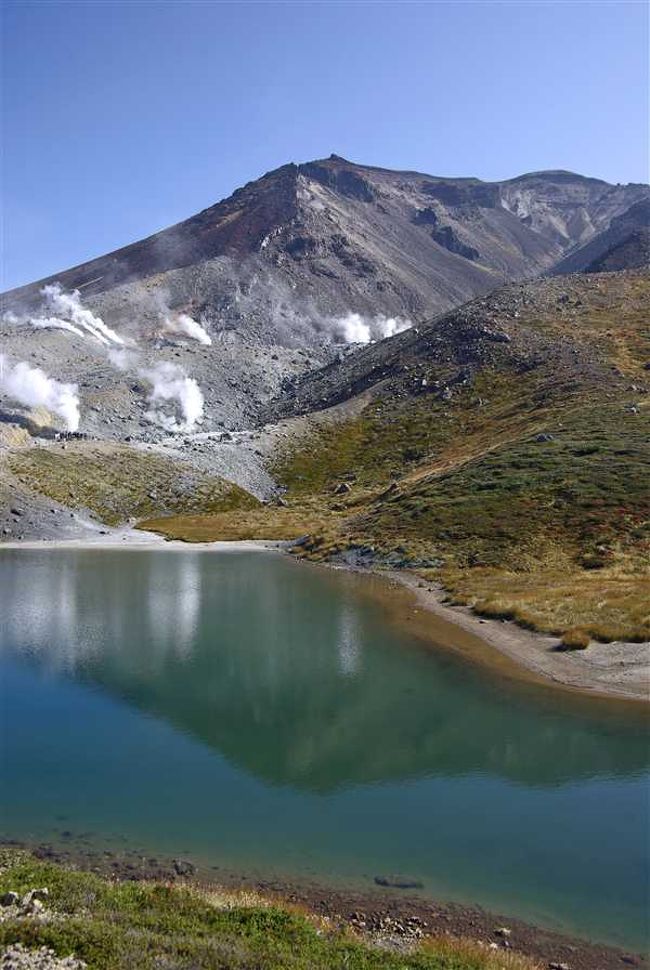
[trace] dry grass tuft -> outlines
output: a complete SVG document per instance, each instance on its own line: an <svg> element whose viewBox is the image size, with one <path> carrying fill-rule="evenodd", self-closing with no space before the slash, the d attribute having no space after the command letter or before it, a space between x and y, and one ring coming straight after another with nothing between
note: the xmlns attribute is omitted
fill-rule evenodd
<svg viewBox="0 0 650 970"><path fill-rule="evenodd" d="M557 649L564 651L569 651L586 649L589 645L591 641L590 635L584 630L580 628L573 628L564 632L559 645Z"/></svg>

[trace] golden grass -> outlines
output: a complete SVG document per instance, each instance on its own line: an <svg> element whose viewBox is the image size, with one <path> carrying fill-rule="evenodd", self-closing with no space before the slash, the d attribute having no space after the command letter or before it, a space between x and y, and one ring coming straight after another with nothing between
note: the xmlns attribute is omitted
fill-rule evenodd
<svg viewBox="0 0 650 970"><path fill-rule="evenodd" d="M200 471L185 462L119 445L80 442L67 444L65 451L56 445L35 447L14 452L6 459L9 469L24 488L46 496L68 506L93 512L106 524L116 525L129 519L150 516L156 513L223 511L235 508L252 509L259 505L259 501L237 486L217 476Z"/></svg>
<svg viewBox="0 0 650 970"><path fill-rule="evenodd" d="M540 970L541 965L530 957L500 948L496 950L490 949L487 943L483 943L446 936L440 936L423 942L420 947L424 953L432 953L439 957L441 961L447 960L452 964L459 960L470 966L479 966L487 970Z"/></svg>
<svg viewBox="0 0 650 970"><path fill-rule="evenodd" d="M578 628L573 628L566 631L562 636L558 649L565 650L575 650L586 649L589 645L591 641L589 634L582 629Z"/></svg>
<svg viewBox="0 0 650 970"><path fill-rule="evenodd" d="M150 518L139 521L137 528L155 532L171 539L192 542L231 541L252 539L273 541L295 540L325 527L327 520L323 513L300 508L296 510L274 506L264 506L254 509L239 510L207 515L186 515Z"/></svg>
<svg viewBox="0 0 650 970"><path fill-rule="evenodd" d="M455 604L469 605L476 613L489 617L511 619L523 626L553 635L562 636L571 632L575 639L578 630L583 637L606 642L617 640L643 642L650 639L650 577L649 573L627 574L614 569L593 571L573 569L540 570L529 573L515 573L503 570L478 568L469 570L447 570L437 574L450 594L450 601Z"/></svg>

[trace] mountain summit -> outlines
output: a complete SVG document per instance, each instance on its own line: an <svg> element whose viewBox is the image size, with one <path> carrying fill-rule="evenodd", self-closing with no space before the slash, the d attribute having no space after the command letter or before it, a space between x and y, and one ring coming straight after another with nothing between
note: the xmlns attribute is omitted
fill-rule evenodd
<svg viewBox="0 0 650 970"><path fill-rule="evenodd" d="M282 312L328 316L348 312L400 315L416 319L449 308L505 282L544 273L610 228L612 220L642 221L643 207L632 208L650 197L647 185L615 185L563 171L536 172L500 182L485 182L475 178L444 178L359 165L332 154L328 159L285 165L236 190L231 196L176 225L116 251L4 295L7 308L36 306L43 286L56 281L66 288L81 288L85 300L101 297L100 309L110 320L145 287L150 293L163 288L173 305L191 305L194 312L205 313L219 326L260 328L262 338L292 325Z"/></svg>
<svg viewBox="0 0 650 970"><path fill-rule="evenodd" d="M618 263L632 250L624 241L644 221L650 202L650 188L642 185L615 185L563 171L536 172L501 182L485 182L475 178L446 178L358 165L332 154L328 159L282 166L237 190L227 199L170 228L97 259L4 294L0 336L9 361L33 361L58 380L79 385L80 403L64 408L69 429L79 421L83 431L113 438L159 435L180 425L168 413L166 394L182 408L184 428L192 427L203 414L209 423L237 430L255 425L270 401L290 390L301 375L348 353L343 344L367 343L421 323L506 283L589 263L616 243ZM24 375L12 372L12 381L20 383ZM142 401L149 387L149 407Z"/></svg>

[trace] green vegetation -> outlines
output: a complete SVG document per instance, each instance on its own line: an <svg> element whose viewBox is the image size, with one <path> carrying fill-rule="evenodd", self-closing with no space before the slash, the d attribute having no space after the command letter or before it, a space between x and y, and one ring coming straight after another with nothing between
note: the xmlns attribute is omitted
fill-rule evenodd
<svg viewBox="0 0 650 970"><path fill-rule="evenodd" d="M387 486L393 481L416 478L430 471L460 464L495 447L499 442L543 426L547 409L540 402L544 381L541 374L521 374L511 371L485 370L471 384L459 390L450 404L429 393L397 400L389 394L372 402L355 419L318 429L297 447L275 461L272 470L277 479L288 487L292 496L298 498L317 493L331 493L341 480L349 480L359 490Z"/></svg>
<svg viewBox="0 0 650 970"><path fill-rule="evenodd" d="M181 885L108 881L93 874L75 871L38 861L24 852L5 850L0 876L0 893L14 891L22 894L35 887L47 887L49 891L45 916L13 916L0 922L0 947L19 942L30 947L49 946L60 956L74 955L86 962L91 970L160 970L197 970L204 967L213 970L421 970L524 970L535 966L530 960L507 953L493 954L474 945L447 940L430 941L409 952L389 952L364 942L330 922L269 901L252 893L221 890L202 890Z"/></svg>
<svg viewBox="0 0 650 970"><path fill-rule="evenodd" d="M131 517L142 518L157 514L178 514L186 512L223 512L238 508L253 509L260 505L257 500L242 489L217 477L206 474L181 461L175 461L160 455L122 446L82 443L68 444L65 451L54 446L25 449L12 453L8 459L9 468L23 487L70 506L89 510L109 525L118 525Z"/></svg>
<svg viewBox="0 0 650 970"><path fill-rule="evenodd" d="M525 571L538 566L541 555L589 569L602 568L631 553L640 561L650 552L650 448L650 422L645 412L628 415L615 404L563 410L548 421L553 440L539 440L530 434L496 448L457 467L410 482L374 503L354 525L384 543L407 540L412 548L441 558L450 565L461 567L492 566Z"/></svg>

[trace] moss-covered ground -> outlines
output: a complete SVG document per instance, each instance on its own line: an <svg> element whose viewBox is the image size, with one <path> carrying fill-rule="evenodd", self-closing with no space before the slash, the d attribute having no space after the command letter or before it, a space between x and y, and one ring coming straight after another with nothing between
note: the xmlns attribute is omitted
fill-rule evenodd
<svg viewBox="0 0 650 970"><path fill-rule="evenodd" d="M109 881L95 874L67 869L58 865L42 862L19 850L4 850L0 873L0 894L11 891L23 894L34 888L47 887L46 917L11 915L0 920L0 952L9 944L20 943L31 948L46 946L62 957L73 954L86 962L90 970L251 970L449 970L532 970L534 963L522 957L452 940L431 940L409 950L388 951L356 938L351 932L295 908L274 903L249 892L203 890L175 884Z"/></svg>
<svg viewBox="0 0 650 970"><path fill-rule="evenodd" d="M242 489L220 478L203 473L185 462L119 445L80 442L67 444L65 450L58 446L33 447L14 451L7 459L8 468L24 489L46 496L65 505L89 510L109 526L118 525L131 518L145 518L156 513L170 515L191 512L218 513L238 508L253 509L259 506L259 502Z"/></svg>

